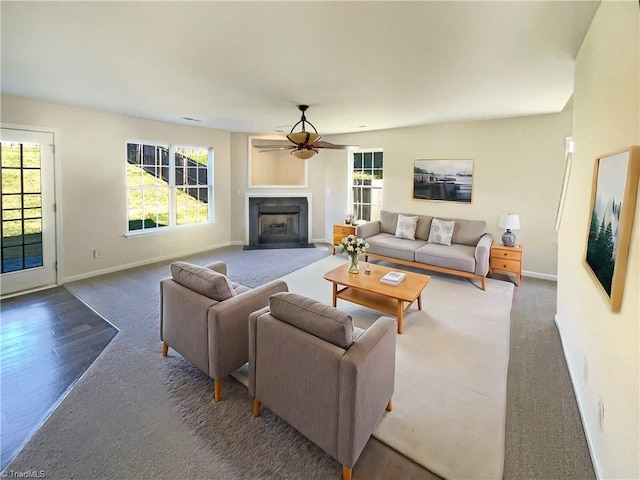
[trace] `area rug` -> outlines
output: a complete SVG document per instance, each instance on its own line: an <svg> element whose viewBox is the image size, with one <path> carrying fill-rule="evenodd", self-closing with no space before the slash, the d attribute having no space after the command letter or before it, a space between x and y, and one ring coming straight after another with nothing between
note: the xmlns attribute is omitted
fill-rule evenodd
<svg viewBox="0 0 640 480"><path fill-rule="evenodd" d="M423 311L414 306L404 315L403 334L397 336L396 381L392 412L386 413L373 436L437 474L448 479L497 479L503 477L507 379L509 355L510 321L513 287L512 283L487 279L487 290L483 291L467 279L435 274L423 293ZM332 284L322 279L324 273L346 262L344 257L332 256L283 277L291 291L331 304ZM337 307L350 313L359 327L366 328L381 315L370 309L339 300Z"/></svg>

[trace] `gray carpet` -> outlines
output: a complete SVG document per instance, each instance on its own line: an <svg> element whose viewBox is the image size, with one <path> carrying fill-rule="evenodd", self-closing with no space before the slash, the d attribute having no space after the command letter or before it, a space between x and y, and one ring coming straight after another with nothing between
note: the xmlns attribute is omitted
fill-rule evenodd
<svg viewBox="0 0 640 480"><path fill-rule="evenodd" d="M168 262L85 280L68 285L69 290L119 327L121 332L81 379L48 420L5 471L44 470L47 479L198 478L220 479L323 478L340 478L340 466L289 426L267 412L257 422L251 415L251 403L244 387L231 378L224 383L224 400L216 405L211 398L211 380L177 355L161 357L158 330L158 279L168 275ZM555 283L523 278L522 287L515 289L512 316L512 347L508 389L505 479L533 479L596 478L593 473L553 318L555 311ZM220 258L228 262L231 279L254 286L290 272L328 254L328 250L303 249L258 251L241 251L239 247L230 247L188 259L200 265Z"/></svg>
<svg viewBox="0 0 640 480"><path fill-rule="evenodd" d="M211 381L188 362L175 354L165 358L161 356L158 316L159 280L169 274L168 262L80 281L67 285L69 290L119 327L120 333L87 372L26 446L8 466L6 471L42 470L48 479L199 478L217 479L242 478L338 478L341 471L340 465L282 421L266 412L258 421L252 417L251 402L245 387L230 378L224 384L223 394L228 401L212 402ZM270 250L269 255L256 251L241 251L239 247L231 247L188 259L201 265L221 258L228 262L230 278L243 283L254 285L297 269L329 254L328 248L310 249Z"/></svg>
<svg viewBox="0 0 640 480"><path fill-rule="evenodd" d="M511 352L508 379L506 433L506 452L504 472L504 479L577 480L596 479L560 339L554 320L556 309L556 283L532 278L522 278L521 287L515 289L511 315Z"/></svg>

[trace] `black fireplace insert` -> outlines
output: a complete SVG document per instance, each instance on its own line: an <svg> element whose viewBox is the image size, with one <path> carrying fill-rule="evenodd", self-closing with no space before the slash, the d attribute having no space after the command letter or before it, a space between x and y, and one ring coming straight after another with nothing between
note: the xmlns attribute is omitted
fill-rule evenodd
<svg viewBox="0 0 640 480"><path fill-rule="evenodd" d="M309 243L308 214L308 199L304 197L249 197L249 243L243 249L294 248L315 248L313 244Z"/></svg>

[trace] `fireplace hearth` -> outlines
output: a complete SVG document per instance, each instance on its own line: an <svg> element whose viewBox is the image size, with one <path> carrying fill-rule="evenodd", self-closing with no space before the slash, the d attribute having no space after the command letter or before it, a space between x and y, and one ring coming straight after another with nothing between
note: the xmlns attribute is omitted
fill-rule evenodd
<svg viewBox="0 0 640 480"><path fill-rule="evenodd" d="M304 197L249 197L248 211L249 243L243 248L248 249L299 248L315 248L313 244L309 243L308 220L308 199Z"/></svg>

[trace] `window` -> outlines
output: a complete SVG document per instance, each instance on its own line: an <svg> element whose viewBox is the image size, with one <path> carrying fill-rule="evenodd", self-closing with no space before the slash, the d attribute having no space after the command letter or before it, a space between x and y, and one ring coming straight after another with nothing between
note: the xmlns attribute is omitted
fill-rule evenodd
<svg viewBox="0 0 640 480"><path fill-rule="evenodd" d="M168 227L210 223L212 218L212 161L212 148L174 146L140 143L127 143L127 184L128 232L159 230Z"/></svg>
<svg viewBox="0 0 640 480"><path fill-rule="evenodd" d="M379 214L382 207L383 175L383 153L381 149L373 149L369 150L361 150L352 153L351 184L351 212L356 219L369 220L374 220L379 218Z"/></svg>
<svg viewBox="0 0 640 480"><path fill-rule="evenodd" d="M4 142L0 146L0 152L2 195L1 205L2 219L0 230L2 240L1 249L1 272L6 273L43 266L42 190L41 185L41 152L39 144Z"/></svg>

